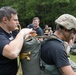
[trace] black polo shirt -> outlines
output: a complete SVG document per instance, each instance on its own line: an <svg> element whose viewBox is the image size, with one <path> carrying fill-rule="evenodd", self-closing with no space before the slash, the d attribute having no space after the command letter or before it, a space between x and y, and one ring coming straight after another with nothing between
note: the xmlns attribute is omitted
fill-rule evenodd
<svg viewBox="0 0 76 75"><path fill-rule="evenodd" d="M38 36L40 36L44 35L43 30L42 31L41 27L36 28L38 29L34 29L36 32Z"/></svg>
<svg viewBox="0 0 76 75"><path fill-rule="evenodd" d="M0 29L0 75L16 75L18 67L17 66L17 59L12 59L12 60L7 58L2 55L3 49L5 45L10 43L10 41L14 39L12 35L13 34L9 34L5 32L1 27Z"/></svg>
<svg viewBox="0 0 76 75"><path fill-rule="evenodd" d="M39 26L37 29L34 29L34 26L33 24L29 24L27 27L29 28L33 28L33 30L35 30L37 35L37 36L41 36L45 34L44 33L41 27Z"/></svg>
<svg viewBox="0 0 76 75"><path fill-rule="evenodd" d="M46 63L50 65L55 65L57 68L65 66L70 65L69 62L68 57L67 59L67 55L65 51L65 48L62 41L55 39L50 39L50 40L46 42L42 45L41 52L41 59Z"/></svg>

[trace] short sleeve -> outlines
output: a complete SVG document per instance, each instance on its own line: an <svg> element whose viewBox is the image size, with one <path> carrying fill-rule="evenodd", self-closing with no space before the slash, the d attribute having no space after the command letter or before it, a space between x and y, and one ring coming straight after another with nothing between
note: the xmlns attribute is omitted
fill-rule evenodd
<svg viewBox="0 0 76 75"><path fill-rule="evenodd" d="M1 55L4 47L4 46L10 42L4 35L0 35L0 53Z"/></svg>
<svg viewBox="0 0 76 75"><path fill-rule="evenodd" d="M69 61L67 57L66 50L65 52L65 47L61 44L54 44L56 45L52 47L52 51L48 53L52 53L50 54L53 60L54 64L58 67L62 67L68 65L69 65Z"/></svg>

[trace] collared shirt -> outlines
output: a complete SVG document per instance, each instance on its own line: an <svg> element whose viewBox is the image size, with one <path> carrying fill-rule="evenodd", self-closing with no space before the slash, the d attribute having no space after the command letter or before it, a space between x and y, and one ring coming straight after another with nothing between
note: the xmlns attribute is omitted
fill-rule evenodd
<svg viewBox="0 0 76 75"><path fill-rule="evenodd" d="M18 67L17 66L17 59L13 59L13 60L7 58L2 55L3 49L5 45L10 43L10 41L14 39L12 34L9 34L6 32L1 28L0 29L0 75L16 75Z"/></svg>

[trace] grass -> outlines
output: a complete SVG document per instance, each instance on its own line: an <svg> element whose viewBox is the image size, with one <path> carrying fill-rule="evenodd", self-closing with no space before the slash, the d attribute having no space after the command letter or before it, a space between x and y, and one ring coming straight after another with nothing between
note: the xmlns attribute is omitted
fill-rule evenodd
<svg viewBox="0 0 76 75"><path fill-rule="evenodd" d="M70 59L76 63L76 55L74 55L70 54Z"/></svg>

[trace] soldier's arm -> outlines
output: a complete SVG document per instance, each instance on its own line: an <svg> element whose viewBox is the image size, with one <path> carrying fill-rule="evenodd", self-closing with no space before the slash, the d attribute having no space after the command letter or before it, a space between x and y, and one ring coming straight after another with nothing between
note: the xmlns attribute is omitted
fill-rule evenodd
<svg viewBox="0 0 76 75"><path fill-rule="evenodd" d="M74 72L70 65L69 66L65 66L60 68L59 69L62 74L63 75L76 75L76 72Z"/></svg>

